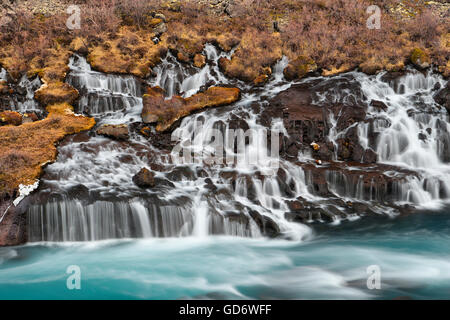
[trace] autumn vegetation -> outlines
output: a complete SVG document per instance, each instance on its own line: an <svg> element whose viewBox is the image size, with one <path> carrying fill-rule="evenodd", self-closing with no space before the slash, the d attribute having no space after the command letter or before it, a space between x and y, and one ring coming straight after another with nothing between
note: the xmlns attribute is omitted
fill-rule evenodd
<svg viewBox="0 0 450 320"><path fill-rule="evenodd" d="M196 54L201 53L206 42L213 42L226 52L237 47L230 61L222 61L223 69L228 76L250 81L265 79L270 73L270 68L283 54L293 60L303 57L311 59L325 75L357 68L369 73L374 73L382 69L400 70L408 63L413 50L418 47L429 55L431 62L444 74L449 75L449 17L438 17L426 7L425 1L413 0L394 1L342 0L304 0L300 1L284 0L236 0L231 14L212 12L207 1L181 1L177 2L158 0L145 1L135 0L86 0L78 2L81 9L81 30L69 30L65 25L68 15L63 13L46 16L20 12L9 24L2 26L0 41L0 62L16 80L21 74L38 75L47 81L64 79L70 54L74 51L84 53L95 68L106 72L129 73L146 78L167 50L172 50L181 61L192 62ZM365 9L374 3L382 9L381 29L368 29L365 24L369 16ZM161 40L156 44L151 40L158 35Z"/></svg>
<svg viewBox="0 0 450 320"><path fill-rule="evenodd" d="M55 160L57 155L56 143L61 140L64 136L92 128L95 123L94 119L74 114L71 106L65 103L60 104L55 104L47 107L48 115L45 119L32 122L24 123L18 126L12 124L0 127L1 144L0 145L0 193L4 196L15 196L12 194L18 188L20 184L27 185L33 184L42 172L42 166Z"/></svg>

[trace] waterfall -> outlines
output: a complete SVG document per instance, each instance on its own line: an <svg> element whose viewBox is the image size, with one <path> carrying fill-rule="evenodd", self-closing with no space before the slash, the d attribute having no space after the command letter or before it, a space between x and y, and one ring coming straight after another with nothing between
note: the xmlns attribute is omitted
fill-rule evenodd
<svg viewBox="0 0 450 320"><path fill-rule="evenodd" d="M367 124L359 124L361 146L368 147L370 143L379 156L379 162L401 167L418 172L418 177L410 177L399 189L398 199L403 202L410 202L422 205L434 205L439 200L444 200L450 198L450 160L448 156L448 148L450 140L450 125L447 111L436 104L433 98L434 91L437 86L444 88L446 83L440 75L429 73L425 75L416 71L410 70L407 74L389 83L382 80L383 74L373 77L368 77L360 74L356 76L369 103L373 100L380 101L388 107L384 110L379 108L370 108L366 119L372 122L372 131L378 134L376 141L370 141L370 132Z"/></svg>
<svg viewBox="0 0 450 320"><path fill-rule="evenodd" d="M284 80L283 71L289 61L284 57L274 67L270 81L262 87L252 87L237 80L227 79L218 68L219 57L230 57L231 53L221 53L208 43L203 51L208 63L200 69L180 63L169 53L154 70L155 76L144 81L126 75L108 75L92 70L84 58L76 55L71 58L67 81L81 92L76 111L94 116L99 124L139 122L142 109L143 84L163 87L168 98L176 94L188 97L211 85L232 85L241 88L242 99L233 105L203 110L182 119L170 136L176 148L171 151L159 149L156 142L131 132L129 142L116 141L93 134L62 144L59 148L58 160L46 168L41 193L57 194L51 201L32 205L28 212L30 241L89 241L114 238L171 237L222 235L245 237L277 236L300 241L312 235L311 228L302 222L325 221L336 223L370 213L391 215L396 213L394 206L408 204L430 205L450 197L450 167L448 114L437 106L432 97L435 87L447 84L440 76L409 71L402 77L392 82L385 81L384 74L373 76L352 72L332 78L307 78L299 82L313 87L313 105L368 106L365 119L341 129L338 125L341 114L329 111L325 139L334 146L332 161L322 167L315 162L308 148L301 149L296 159L286 160L275 147L280 145L278 138L290 139L283 118L271 118L271 124L261 124L261 113L271 99L294 84ZM367 166L357 162L343 165L337 155L338 140L346 136L352 130L357 132L362 150L373 149L378 155L378 163ZM141 168L147 168L155 174L156 186L150 189L139 189L131 179ZM369 106L374 99L388 106L385 110ZM396 178L391 181L379 181L380 177ZM218 152L218 141L223 143L223 152ZM317 169L325 174L317 179Z"/></svg>
<svg viewBox="0 0 450 320"><path fill-rule="evenodd" d="M141 84L139 80L132 76L107 75L99 72L93 71L84 58L74 55L69 62L69 66L71 70L67 77L67 82L71 85L79 90L82 94L77 105L76 111L80 113L86 113L92 116L101 118L103 122L112 124L125 123L139 119L142 108L142 95Z"/></svg>
<svg viewBox="0 0 450 320"><path fill-rule="evenodd" d="M38 76L33 79L29 79L25 74L14 86L13 94L1 97L7 101L4 105L4 109L7 109L20 112L30 112L41 111L38 103L34 99L34 92L41 87L42 84ZM0 74L0 80L7 80L7 73L5 69L1 69Z"/></svg>
<svg viewBox="0 0 450 320"><path fill-rule="evenodd" d="M159 86L165 90L167 97L171 97L175 94L182 94L184 98L191 96L199 91L199 89L207 84L215 85L220 84L228 84L229 80L219 71L218 62L219 58L224 57L230 58L232 53L218 53L216 48L212 45L208 43L206 45L203 53L209 62L205 66L200 69L187 66L177 61L175 57L169 52L159 65L153 70L157 74L155 78L148 81L149 85L154 86Z"/></svg>
<svg viewBox="0 0 450 320"><path fill-rule="evenodd" d="M7 73L5 69L3 68L1 68L0 71L0 80L5 80L6 82L7 78Z"/></svg>

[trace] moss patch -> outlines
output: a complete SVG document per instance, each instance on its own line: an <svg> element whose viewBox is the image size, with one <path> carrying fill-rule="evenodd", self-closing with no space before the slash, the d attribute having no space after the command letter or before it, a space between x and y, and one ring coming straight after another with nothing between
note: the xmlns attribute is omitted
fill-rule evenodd
<svg viewBox="0 0 450 320"><path fill-rule="evenodd" d="M411 53L410 59L413 64L418 67L424 69L429 67L431 62L429 55L422 49L419 48L415 48Z"/></svg>
<svg viewBox="0 0 450 320"><path fill-rule="evenodd" d="M71 106L65 103L47 107L48 115L46 119L34 122L25 123L18 126L6 126L0 127L0 192L3 194L13 194L20 184L28 185L33 183L38 179L42 172L42 168L45 164L55 161L57 154L56 143L61 140L64 136L92 128L95 123L95 119L75 115Z"/></svg>
<svg viewBox="0 0 450 320"><path fill-rule="evenodd" d="M65 102L71 105L78 97L78 91L67 83L59 82L52 82L44 85L35 92L35 99L39 101L43 106L59 103Z"/></svg>

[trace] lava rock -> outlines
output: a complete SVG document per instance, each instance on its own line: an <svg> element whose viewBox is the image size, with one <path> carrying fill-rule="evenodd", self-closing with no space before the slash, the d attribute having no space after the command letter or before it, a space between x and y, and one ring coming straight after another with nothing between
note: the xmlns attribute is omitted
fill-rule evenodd
<svg viewBox="0 0 450 320"><path fill-rule="evenodd" d="M127 140L129 137L129 133L128 126L125 124L117 125L113 125L105 124L107 125L102 125L96 132L97 134L119 140Z"/></svg>
<svg viewBox="0 0 450 320"><path fill-rule="evenodd" d="M379 110L381 110L385 111L389 108L387 106L384 102L376 100L372 100L370 103L370 106Z"/></svg>
<svg viewBox="0 0 450 320"><path fill-rule="evenodd" d="M155 184L154 173L149 170L145 168L143 168L134 176L133 177L133 181L138 187L143 188L151 188L155 186Z"/></svg>
<svg viewBox="0 0 450 320"><path fill-rule="evenodd" d="M369 164L376 163L377 161L378 156L375 151L374 151L371 149L366 149L364 153L363 159L363 163Z"/></svg>
<svg viewBox="0 0 450 320"><path fill-rule="evenodd" d="M274 238L280 235L280 229L276 222L274 221L270 218L266 216L262 215L255 211L250 211L250 215L256 223L260 229L262 234L268 237L273 238Z"/></svg>
<svg viewBox="0 0 450 320"><path fill-rule="evenodd" d="M442 106L446 108L447 112L450 113L450 82L448 82L445 88L440 89L433 97L436 102Z"/></svg>

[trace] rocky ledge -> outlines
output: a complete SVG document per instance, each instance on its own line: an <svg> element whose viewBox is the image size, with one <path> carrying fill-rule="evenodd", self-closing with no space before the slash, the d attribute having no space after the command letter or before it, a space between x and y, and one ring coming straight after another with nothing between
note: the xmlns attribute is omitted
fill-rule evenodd
<svg viewBox="0 0 450 320"><path fill-rule="evenodd" d="M165 99L165 95L164 90L158 87L148 88L146 95L145 93L143 97L143 105L142 118L144 123L157 123L156 131L166 131L178 120L194 112L210 107L215 107L227 105L237 101L240 97L240 91L238 88L212 87L208 88L205 92L201 92L187 98L179 96L174 96L169 99Z"/></svg>

